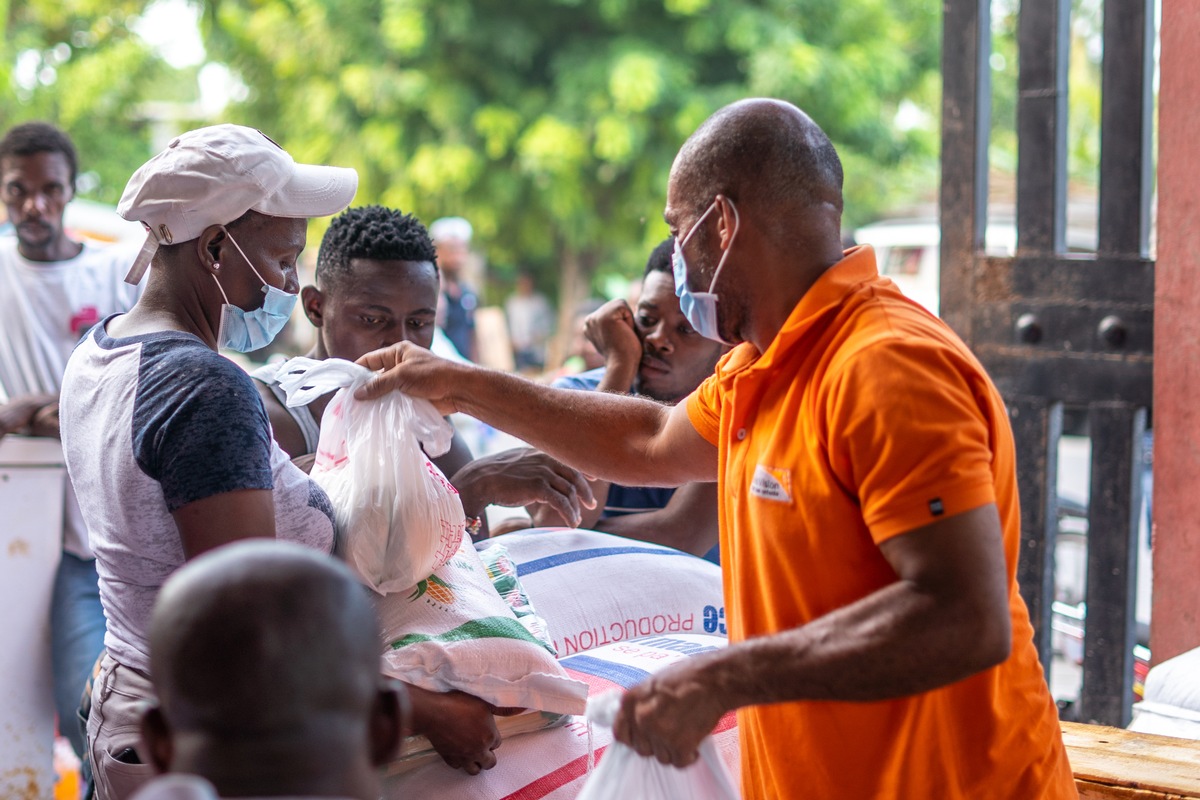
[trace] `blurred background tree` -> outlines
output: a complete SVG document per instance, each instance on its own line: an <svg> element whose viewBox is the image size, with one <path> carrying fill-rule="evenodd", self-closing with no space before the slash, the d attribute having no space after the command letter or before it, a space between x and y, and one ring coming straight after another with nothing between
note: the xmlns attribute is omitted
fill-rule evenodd
<svg viewBox="0 0 1200 800"><path fill-rule="evenodd" d="M206 5L202 28L210 56L227 64L250 87L246 101L227 115L267 129L300 158L355 166L362 180L357 202L379 202L413 211L426 222L446 214L464 215L474 224L478 243L503 281L519 267L533 271L543 288L558 288L561 321L605 274L635 275L667 229L661 219L668 170L679 145L704 118L729 100L765 94L787 98L806 108L831 135L847 162L848 223L863 222L912 192L932 192L935 182L940 17L930 0L505 0L213 0Z"/></svg>
<svg viewBox="0 0 1200 800"><path fill-rule="evenodd" d="M195 70L177 70L168 66L134 30L144 3L127 0L0 0L0 53L0 78L6 90L0 95L0 118L5 128L30 119L50 120L67 131L74 141L80 157L79 195L115 204L132 170L146 159L152 145L152 126L144 102L152 97L193 98L196 92Z"/></svg>
<svg viewBox="0 0 1200 800"><path fill-rule="evenodd" d="M356 203L383 203L414 212L426 223L447 213L469 217L495 283L485 299L496 302L520 268L532 271L543 291L558 294L561 315L615 276L638 276L650 248L667 234L661 216L670 162L683 140L711 111L736 98L766 94L791 100L810 112L836 143L846 165L846 229L903 209L932 208L938 178L940 8L936 0L265 0L0 0L2 35L0 117L6 126L30 118L47 118L65 127L79 145L85 175L80 195L115 203L129 173L175 133L200 124L230 120L260 127L301 159L355 166L363 179ZM1072 137L1071 170L1073 179L1094 182L1099 52L1092 46L1099 19L1098 0L1074 0L1077 48L1072 57L1070 125L1088 135ZM996 103L992 163L1009 175L1016 161L1009 132L1017 61L1010 21L1017 0L994 0ZM191 55L169 35L190 30L197 43ZM317 221L309 239L317 242L326 222Z"/></svg>

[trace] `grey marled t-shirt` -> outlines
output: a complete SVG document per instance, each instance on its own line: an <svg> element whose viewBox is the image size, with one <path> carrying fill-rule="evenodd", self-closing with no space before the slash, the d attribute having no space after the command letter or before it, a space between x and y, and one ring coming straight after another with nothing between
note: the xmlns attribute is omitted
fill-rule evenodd
<svg viewBox="0 0 1200 800"><path fill-rule="evenodd" d="M169 332L119 339L107 335L107 319L86 335L70 358L63 383L60 414L64 452L97 559L101 597L108 623L105 645L119 663L148 671L148 625L154 600L165 579L186 560L172 512L194 501L240 489L268 489L273 491L277 537L331 553L334 537L332 508L324 492L288 459L273 441L267 414L248 374L189 333Z"/></svg>

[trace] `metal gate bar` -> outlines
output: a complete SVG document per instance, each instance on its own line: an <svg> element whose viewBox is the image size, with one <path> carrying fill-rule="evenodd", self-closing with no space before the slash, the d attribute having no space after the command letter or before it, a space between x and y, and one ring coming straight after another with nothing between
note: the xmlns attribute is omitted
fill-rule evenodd
<svg viewBox="0 0 1200 800"><path fill-rule="evenodd" d="M1153 172L1152 145L1153 116L1152 63L1154 47L1153 0L1109 0L1104 7L1104 56L1102 70L1101 150L1099 224L1099 251L1100 255L1144 256L1148 249Z"/></svg>
<svg viewBox="0 0 1200 800"><path fill-rule="evenodd" d="M1091 486L1088 514L1087 598L1083 682L1080 705L1080 720L1099 721L1123 727L1130 722L1136 621L1135 615L1138 519L1141 508L1141 446L1146 420L1146 411L1126 402L1095 403L1088 409L1092 448Z"/></svg>
<svg viewBox="0 0 1200 800"><path fill-rule="evenodd" d="M979 356L1007 401L1017 443L1022 535L1018 578L1035 627L1035 642L1044 664L1051 663L1050 621L1054 589L1054 549L1057 530L1057 452L1065 408L1088 409L1093 448L1088 544L1089 574L1081 718L1113 725L1127 723L1131 698L1136 523L1141 480L1135 466L1152 394L1154 263L1146 258L1151 190L1151 81L1154 33L1151 0L1108 0L1105 4L1100 183L1099 254L1084 257L1065 253L1067 85L1070 0L1023 0L1017 27L1020 56L1018 112L1017 257L991 258L982 253L987 211L987 150L990 121L990 0L948 0L944 3L941 297L942 315Z"/></svg>
<svg viewBox="0 0 1200 800"><path fill-rule="evenodd" d="M1017 196L1017 255L1047 255L1062 252L1065 248L1067 90L1067 71L1069 51L1070 0L1025 0L1021 4L1018 23L1019 65L1017 119L1018 149Z"/></svg>
<svg viewBox="0 0 1200 800"><path fill-rule="evenodd" d="M1017 577L1034 629L1034 642L1040 660L1048 676L1052 657L1052 605L1054 600L1055 548L1058 526L1058 506L1055 488L1057 481L1057 444L1062 433L1063 408L1061 403L1052 403L1041 397L1010 398L1007 403L1017 449L1016 458L1023 474L1030 471L1044 477L1041 481L1018 479L1022 535Z"/></svg>

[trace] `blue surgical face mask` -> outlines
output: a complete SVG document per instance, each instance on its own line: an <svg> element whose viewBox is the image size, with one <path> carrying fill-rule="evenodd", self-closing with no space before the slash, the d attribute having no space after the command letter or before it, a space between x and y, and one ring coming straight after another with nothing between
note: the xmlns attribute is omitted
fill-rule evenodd
<svg viewBox="0 0 1200 800"><path fill-rule="evenodd" d="M675 282L675 293L680 302L681 310L693 328L702 336L728 345L732 343L726 341L720 336L717 317L717 295L712 291L737 234L740 223L736 207L730 202L734 215L735 226L729 243L722 255L707 292L692 292L687 285L687 267L683 254L683 248L704 220L716 207L715 200L692 227L681 242L677 240L673 256L673 274Z"/></svg>
<svg viewBox="0 0 1200 800"><path fill-rule="evenodd" d="M260 308L248 311L229 303L228 298L215 275L213 276L224 299L218 333L218 348L246 352L257 350L271 343L286 324L291 315L298 297L268 284L247 257L236 241L226 232L227 237L262 283L265 296L263 304Z"/></svg>

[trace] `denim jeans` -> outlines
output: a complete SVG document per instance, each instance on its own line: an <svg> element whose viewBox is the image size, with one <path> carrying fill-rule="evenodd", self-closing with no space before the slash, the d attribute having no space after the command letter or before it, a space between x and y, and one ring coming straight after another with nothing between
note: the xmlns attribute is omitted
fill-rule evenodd
<svg viewBox="0 0 1200 800"><path fill-rule="evenodd" d="M106 626L98 589L98 578L94 560L85 560L64 551L57 573L51 604L51 639L55 705L58 716L60 733L68 739L77 755L83 759L86 752L83 732L80 728L78 711L85 684L102 649Z"/></svg>

